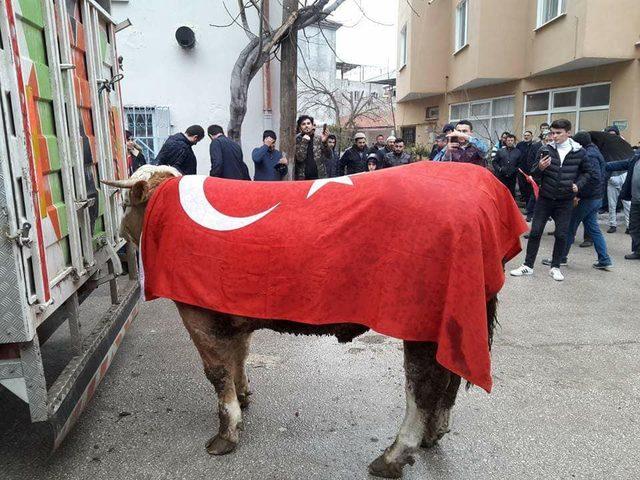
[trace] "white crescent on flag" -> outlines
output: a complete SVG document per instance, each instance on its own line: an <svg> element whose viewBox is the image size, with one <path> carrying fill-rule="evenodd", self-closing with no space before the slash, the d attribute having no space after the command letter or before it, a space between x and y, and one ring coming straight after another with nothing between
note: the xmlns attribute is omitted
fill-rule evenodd
<svg viewBox="0 0 640 480"><path fill-rule="evenodd" d="M217 210L208 200L205 195L204 186L204 182L209 177L196 175L186 175L181 178L179 182L179 193L181 206L187 215L196 223L202 227L217 231L231 231L240 229L248 226L263 218L275 209L279 203L265 211L246 217L236 217L227 215Z"/></svg>

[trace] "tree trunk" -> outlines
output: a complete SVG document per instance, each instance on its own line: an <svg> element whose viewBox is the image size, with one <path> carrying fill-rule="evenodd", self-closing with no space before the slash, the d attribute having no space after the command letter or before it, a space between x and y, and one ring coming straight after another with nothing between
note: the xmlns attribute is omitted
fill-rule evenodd
<svg viewBox="0 0 640 480"><path fill-rule="evenodd" d="M260 54L259 47L259 41L257 38L250 41L240 54L236 62L232 71L230 86L231 95L230 110L230 118L227 131L228 137L241 144L241 129L247 110L247 103L248 89L251 81L259 69L256 69L257 58Z"/></svg>
<svg viewBox="0 0 640 480"><path fill-rule="evenodd" d="M289 178L293 180L295 169L295 127L297 111L297 31L292 31L281 43L281 49L280 53L281 61L280 84L280 149L287 157L289 161ZM282 0L283 9L282 16L284 23L298 8L298 0Z"/></svg>

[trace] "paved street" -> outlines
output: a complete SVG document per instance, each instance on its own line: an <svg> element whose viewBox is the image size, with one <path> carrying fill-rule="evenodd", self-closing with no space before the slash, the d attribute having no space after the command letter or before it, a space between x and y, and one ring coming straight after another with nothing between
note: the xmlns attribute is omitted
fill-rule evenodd
<svg viewBox="0 0 640 480"><path fill-rule="evenodd" d="M91 405L59 451L48 457L43 443L37 436L43 429L28 425L26 409L5 391L0 392L0 479L275 479L366 479L366 465L393 439L404 410L401 342L370 333L348 345L338 345L336 340L294 337L265 332L255 335L249 367L254 402L245 414L245 428L238 451L224 458L207 456L203 446L218 426L213 389L204 376L196 353L170 301L157 301L144 305ZM544 478L625 479L636 477L640 463L640 318L639 312L640 263L621 259L629 251L630 237L621 232L606 236L616 266L613 272L596 271L590 267L596 257L592 249L573 248L564 284L553 281L542 266L533 278L508 279L501 297L500 322L493 353L495 387L491 396L476 388L459 394L451 433L434 449L417 454L415 466L405 468L405 479L540 479ZM544 236L539 259L550 254L553 237ZM508 266L519 265L521 255Z"/></svg>

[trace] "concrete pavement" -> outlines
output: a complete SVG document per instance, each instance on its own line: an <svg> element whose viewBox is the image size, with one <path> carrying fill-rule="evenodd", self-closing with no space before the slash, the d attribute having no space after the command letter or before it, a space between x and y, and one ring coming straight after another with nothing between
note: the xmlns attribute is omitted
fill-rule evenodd
<svg viewBox="0 0 640 480"><path fill-rule="evenodd" d="M367 465L391 442L403 417L404 401L401 342L370 333L344 347L330 338L301 338L260 331L255 337L249 367L254 402L245 414L245 428L238 451L223 458L206 455L204 444L217 428L214 391L204 376L196 353L170 301L156 301L145 305L87 411L61 448L49 457L40 436L43 427L29 425L25 406L2 390L0 396L0 479L278 479L365 479ZM621 232L606 236L616 266L612 272L595 271L591 266L596 257L592 249L573 248L564 283L554 282L541 264L531 278L509 278L501 295L500 314L501 328L497 331L493 359L495 386L491 396L477 388L459 393L451 433L434 449L417 454L415 466L405 468L405 479L537 479L544 478L619 479L636 478L640 463L640 300L640 263L621 259L629 250L630 238ZM550 253L553 237L544 236L538 261ZM508 266L512 268L522 262L522 254Z"/></svg>

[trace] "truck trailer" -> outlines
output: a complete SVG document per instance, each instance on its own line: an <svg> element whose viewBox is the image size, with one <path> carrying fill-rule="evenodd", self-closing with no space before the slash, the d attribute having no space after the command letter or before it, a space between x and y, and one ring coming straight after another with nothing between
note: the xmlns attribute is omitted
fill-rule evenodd
<svg viewBox="0 0 640 480"><path fill-rule="evenodd" d="M48 422L52 427L54 447L59 445L87 404L107 370L137 310L139 289L133 260L128 262L129 277L121 277L126 242L118 233L123 211L121 193L101 184L102 179L125 179L128 173L119 81L123 78L117 55L115 38L118 27L110 15L109 0L0 0L0 384L25 402L33 422ZM55 379L45 379L46 360L40 347L61 327L73 347L73 355ZM111 302L97 321L85 322L79 313L79 306L93 296L98 285L109 284ZM94 326L87 332L84 327L91 322Z"/></svg>

